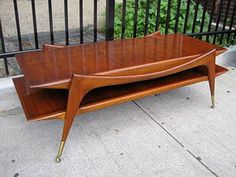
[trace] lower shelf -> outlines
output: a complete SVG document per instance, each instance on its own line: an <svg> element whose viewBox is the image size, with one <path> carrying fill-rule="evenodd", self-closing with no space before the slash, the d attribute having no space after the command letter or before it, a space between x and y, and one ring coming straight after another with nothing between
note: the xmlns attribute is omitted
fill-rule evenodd
<svg viewBox="0 0 236 177"><path fill-rule="evenodd" d="M102 108L112 105L140 98L146 96L151 95L173 89L196 83L207 80L207 76L197 68L193 68L195 69L188 70L168 76L151 80L132 83L128 84L98 88L91 91L85 96L81 104L81 109L79 114ZM66 108L68 94L68 90L42 89L30 89L25 86L25 82L24 77L13 78L13 81L15 86L24 111L26 116L27 120L42 120L56 118L64 119ZM226 72L228 70L220 66L216 66L216 77Z"/></svg>

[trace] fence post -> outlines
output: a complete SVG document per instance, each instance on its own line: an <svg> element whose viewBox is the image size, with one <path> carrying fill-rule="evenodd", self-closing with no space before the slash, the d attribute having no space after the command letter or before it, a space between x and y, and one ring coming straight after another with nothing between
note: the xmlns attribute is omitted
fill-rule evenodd
<svg viewBox="0 0 236 177"><path fill-rule="evenodd" d="M115 0L106 0L106 39L107 41L112 40L113 40L114 36L114 16L115 4Z"/></svg>
<svg viewBox="0 0 236 177"><path fill-rule="evenodd" d="M6 52L5 48L5 44L4 39L2 27L1 18L0 19L0 39L1 45L2 53L5 53ZM3 57L5 69L6 74L9 75L9 71L7 62L7 58L5 57Z"/></svg>

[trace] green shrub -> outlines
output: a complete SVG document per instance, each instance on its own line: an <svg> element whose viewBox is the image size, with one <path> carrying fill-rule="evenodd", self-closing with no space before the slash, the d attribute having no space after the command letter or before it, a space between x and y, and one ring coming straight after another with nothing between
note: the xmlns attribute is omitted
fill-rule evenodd
<svg viewBox="0 0 236 177"><path fill-rule="evenodd" d="M134 17L134 0L127 0L126 7L126 22L125 37L129 38L133 37ZM138 9L138 16L137 33L137 37L140 37L144 35L144 31L145 23L146 12L147 0L139 0L138 3L139 8ZM120 38L122 29L121 25L122 23L122 3L115 3L115 23L114 34L115 38ZM150 0L149 17L148 29L148 33L151 33L155 31L156 22L157 8L157 0ZM161 3L160 9L159 32L164 33L165 32L166 18L167 12L168 0L162 0ZM170 15L169 28L168 33L174 33L175 24L176 20L177 5L178 1L176 0L172 0L171 7ZM180 11L178 27L178 32L183 32L184 25L185 21L185 16L187 4L186 1L182 0ZM190 7L187 26L187 32L192 32L192 24L194 20L195 2L191 2ZM203 8L199 3L197 19L195 27L195 31L200 31L200 26L203 12ZM206 31L208 28L209 20L209 16L210 15L206 14L204 23L204 27L203 31Z"/></svg>
<svg viewBox="0 0 236 177"><path fill-rule="evenodd" d="M135 3L134 5L135 0L127 0L126 5L126 14L125 21L126 25L124 34L125 38L133 38L134 22L134 15ZM137 32L135 36L140 37L144 36L145 21L146 13L147 0L139 0L138 3ZM115 40L121 38L122 28L122 14L123 4L116 2L115 7L114 31ZM157 8L157 4L158 0L150 0L148 31L149 34L155 31L156 23ZM161 0L160 12L159 25L159 30L162 34L165 33L166 18L167 14L168 0ZM176 20L176 14L177 10L178 2L177 0L172 0L171 5L170 17L168 33L174 33L175 26ZM186 0L182 0L180 8L178 28L178 32L183 33L187 5ZM191 0L186 31L187 33L191 33L194 19L195 7L196 6L195 1ZM194 32L200 32L200 28L202 20L203 8L200 3L198 7L198 12L196 20ZM222 43L223 46L235 44L236 42L232 35L227 43L227 35L224 36ZM204 21L203 32L208 32L208 26L210 18L210 15L206 12ZM219 43L221 35L216 35L216 44ZM209 38L209 42L213 42L213 34ZM202 40L206 40L206 36L202 36ZM105 27L102 28L104 31Z"/></svg>

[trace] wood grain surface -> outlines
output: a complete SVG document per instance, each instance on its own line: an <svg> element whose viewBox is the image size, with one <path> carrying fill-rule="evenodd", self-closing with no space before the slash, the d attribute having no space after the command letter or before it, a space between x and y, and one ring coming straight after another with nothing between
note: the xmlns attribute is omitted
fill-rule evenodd
<svg viewBox="0 0 236 177"><path fill-rule="evenodd" d="M40 52L33 52L17 55L17 60L21 68L27 82L27 85L32 88L67 88L68 90L72 78L72 74L91 75L110 75L114 73L117 75L139 69L149 70L151 67L160 68L164 65L170 67L171 65L166 65L163 63L186 59L187 60L193 60L215 49L217 55L225 51L225 49L181 34L160 35L158 32L157 34L148 36L143 38L128 39L111 41L107 42L108 41L71 46L62 46L58 45L54 46L50 45L45 45L44 50Z"/></svg>

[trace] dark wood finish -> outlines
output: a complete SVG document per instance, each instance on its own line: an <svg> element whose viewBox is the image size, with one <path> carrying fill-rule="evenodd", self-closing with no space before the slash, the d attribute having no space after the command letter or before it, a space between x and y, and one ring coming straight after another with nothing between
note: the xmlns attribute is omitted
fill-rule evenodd
<svg viewBox="0 0 236 177"><path fill-rule="evenodd" d="M154 94L203 81L208 80L212 98L212 106L214 106L215 77L227 71L226 69L215 64L215 56L225 51L225 49L180 34L162 35L158 32L142 38L129 39L72 46L48 45L44 45L42 52L34 52L17 56L17 60L25 76L13 79L19 97L28 120L41 120L57 118L64 120L64 125L60 147L56 161L60 161L60 157L69 132L74 119L76 115L102 108L112 105Z"/></svg>

